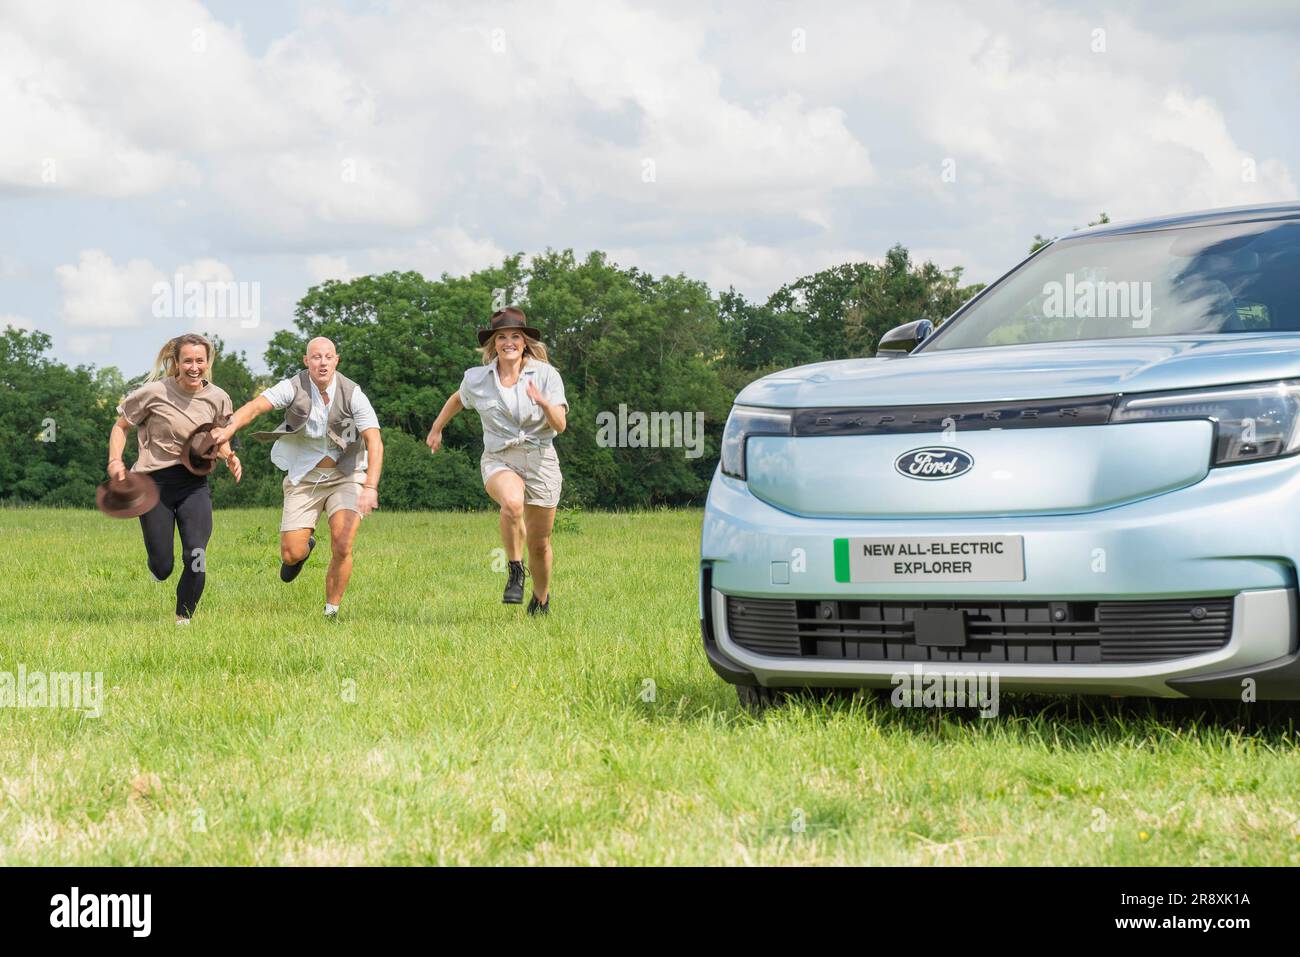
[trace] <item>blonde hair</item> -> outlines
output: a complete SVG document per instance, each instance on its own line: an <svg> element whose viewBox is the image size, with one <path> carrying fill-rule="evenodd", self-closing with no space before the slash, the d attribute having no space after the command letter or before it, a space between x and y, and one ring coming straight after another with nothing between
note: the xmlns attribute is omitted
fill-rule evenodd
<svg viewBox="0 0 1300 957"><path fill-rule="evenodd" d="M154 361L153 369L145 381L150 382L177 375L179 371L181 348L187 345L198 345L205 349L209 366L213 363L214 350L212 343L203 336L191 332L173 338L164 344Z"/></svg>
<svg viewBox="0 0 1300 957"><path fill-rule="evenodd" d="M506 327L493 334L480 349L483 365L489 365L496 357L496 338L503 333L518 331L525 337L524 359L535 358L542 362L551 364L546 347L541 341L524 333L516 327Z"/></svg>

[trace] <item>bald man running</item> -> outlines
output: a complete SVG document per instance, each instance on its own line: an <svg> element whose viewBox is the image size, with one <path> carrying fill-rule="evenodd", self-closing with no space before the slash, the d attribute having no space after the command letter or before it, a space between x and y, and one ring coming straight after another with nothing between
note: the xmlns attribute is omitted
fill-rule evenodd
<svg viewBox="0 0 1300 957"><path fill-rule="evenodd" d="M323 510L327 514L333 552L326 579L325 616L336 617L352 571L352 547L361 519L378 506L377 488L382 468L383 450L379 424L370 402L358 385L335 371L339 360L334 344L322 336L309 341L304 358L305 370L276 384L240 408L224 428L212 431L213 438L223 443L258 416L274 409L285 409L285 420L275 431L254 433L254 438L276 441L271 453L272 462L287 473L283 483L284 499L281 528L281 579L287 583L295 579L315 545L314 531Z"/></svg>

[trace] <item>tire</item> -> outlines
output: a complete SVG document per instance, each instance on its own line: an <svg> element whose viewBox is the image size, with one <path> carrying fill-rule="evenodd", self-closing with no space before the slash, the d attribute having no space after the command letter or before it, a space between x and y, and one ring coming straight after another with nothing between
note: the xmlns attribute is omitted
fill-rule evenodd
<svg viewBox="0 0 1300 957"><path fill-rule="evenodd" d="M826 702L851 698L856 689L850 688L800 687L788 688L770 688L759 686L735 685L741 707L754 713L759 713L774 707L779 707L792 698L807 696L818 702Z"/></svg>
<svg viewBox="0 0 1300 957"><path fill-rule="evenodd" d="M760 713L783 703L785 696L781 689L773 689L760 686L736 685L735 688L740 704L743 709L752 713Z"/></svg>

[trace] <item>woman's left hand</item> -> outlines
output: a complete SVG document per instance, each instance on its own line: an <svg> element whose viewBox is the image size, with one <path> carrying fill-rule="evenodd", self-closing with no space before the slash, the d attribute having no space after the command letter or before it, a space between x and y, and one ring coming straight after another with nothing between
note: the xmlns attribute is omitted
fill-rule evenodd
<svg viewBox="0 0 1300 957"><path fill-rule="evenodd" d="M527 381L527 394L532 401L544 409L546 408L547 402L531 378Z"/></svg>
<svg viewBox="0 0 1300 957"><path fill-rule="evenodd" d="M228 468L233 475L237 483L241 480L242 474L242 465L237 455L232 454L224 460Z"/></svg>

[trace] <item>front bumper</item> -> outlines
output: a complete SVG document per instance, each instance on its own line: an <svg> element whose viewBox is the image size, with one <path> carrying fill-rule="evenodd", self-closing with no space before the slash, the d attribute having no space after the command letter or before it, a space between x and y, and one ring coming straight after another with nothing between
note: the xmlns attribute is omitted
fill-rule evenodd
<svg viewBox="0 0 1300 957"><path fill-rule="evenodd" d="M782 687L891 687L897 674L968 674L979 670L997 674L1000 686L1006 690L1169 697L1242 698L1250 678L1250 696L1256 700L1300 698L1300 656L1295 653L1296 593L1288 588L1239 593L1234 600L1234 627L1227 645L1215 652L1169 661L1134 664L1028 664L1000 662L992 664L897 661L862 661L766 656L739 646L728 632L724 593L709 589L710 608L703 621L706 652L719 675L732 683Z"/></svg>
<svg viewBox="0 0 1300 957"><path fill-rule="evenodd" d="M893 675L920 667L923 673L995 671L1006 690L1181 697L1300 699L1296 566L1300 561L1300 461L1289 459L1216 470L1195 486L1118 507L1083 514L950 519L830 519L795 516L756 499L741 482L716 474L706 510L702 543L701 609L706 651L715 670L731 683L771 686L890 686ZM1000 662L993 664L848 660L768 655L740 646L727 631L726 597L937 601L976 598L1015 600L1121 600L1223 597L1232 600L1233 624L1229 641L1212 651L1159 662L1090 664L1055 662L1039 664ZM835 581L832 540L843 537L913 535L1023 535L1026 573L1024 582L903 583L853 584Z"/></svg>

